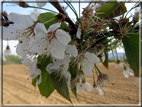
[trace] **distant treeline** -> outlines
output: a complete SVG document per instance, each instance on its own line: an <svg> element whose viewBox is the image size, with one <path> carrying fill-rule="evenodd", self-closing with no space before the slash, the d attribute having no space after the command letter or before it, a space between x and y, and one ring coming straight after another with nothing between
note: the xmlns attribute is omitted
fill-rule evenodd
<svg viewBox="0 0 142 107"><path fill-rule="evenodd" d="M3 65L17 64L21 64L21 60L22 60L19 56L11 55L7 55L3 57L6 59L4 60L3 61Z"/></svg>
<svg viewBox="0 0 142 107"><path fill-rule="evenodd" d="M4 57L5 59L3 62L4 65L17 64L21 64L21 60L22 60L19 56L13 55L8 55ZM114 62L114 59L109 59L108 63L109 62ZM121 62L124 62L122 59Z"/></svg>

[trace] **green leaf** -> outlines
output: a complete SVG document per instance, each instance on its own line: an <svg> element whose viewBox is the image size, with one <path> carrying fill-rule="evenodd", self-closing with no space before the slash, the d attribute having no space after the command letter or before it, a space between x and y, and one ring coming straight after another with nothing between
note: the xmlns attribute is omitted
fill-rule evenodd
<svg viewBox="0 0 142 107"><path fill-rule="evenodd" d="M79 103L79 101L77 97L76 87L75 87L71 89L72 92L76 98Z"/></svg>
<svg viewBox="0 0 142 107"><path fill-rule="evenodd" d="M57 17L55 19L55 17L57 14L49 12L45 12L47 13L42 13L39 15L38 22L40 23L44 23L46 24L44 24L46 29L48 29L50 25L57 23L60 19ZM67 25L64 21L61 25L62 26L58 29L63 29L67 27ZM48 23L46 23L46 22L47 22Z"/></svg>
<svg viewBox="0 0 142 107"><path fill-rule="evenodd" d="M46 97L46 98L50 96L50 94L54 91L54 87L51 81L49 73L46 71L46 67L50 62L50 57L49 57L45 59L44 59L46 56L45 54L44 58L41 57L43 56L39 56L38 58L38 62L42 62L41 65L43 66L40 67L41 73L41 78L42 78L41 82L38 86L39 90L41 94L42 95Z"/></svg>
<svg viewBox="0 0 142 107"><path fill-rule="evenodd" d="M39 78L39 74L36 78L32 79L32 84L35 88L36 86L36 82L37 82Z"/></svg>
<svg viewBox="0 0 142 107"><path fill-rule="evenodd" d="M105 56L105 61L101 63L106 67L104 68L108 69L108 52L104 52Z"/></svg>
<svg viewBox="0 0 142 107"><path fill-rule="evenodd" d="M69 69L68 70L71 74L71 78L76 78L76 77L78 70L78 63L75 64L71 61L69 65Z"/></svg>
<svg viewBox="0 0 142 107"><path fill-rule="evenodd" d="M47 72L42 72L41 76L42 74L42 81L38 86L38 87L40 91L41 95L45 96L46 98L50 96L50 94L54 91L54 87L51 81L49 73L46 71Z"/></svg>
<svg viewBox="0 0 142 107"><path fill-rule="evenodd" d="M122 40L123 42L124 47L127 59L131 67L137 76L138 74L139 76L139 34L136 33L131 31L132 32L128 32L130 33L126 35L128 36L124 36Z"/></svg>
<svg viewBox="0 0 142 107"><path fill-rule="evenodd" d="M72 103L71 100L68 88L66 80L66 79L62 74L62 77L61 77L56 73L52 73L50 76L55 89L56 89L58 93L64 97L66 99ZM58 71L57 70L57 72L58 72Z"/></svg>
<svg viewBox="0 0 142 107"><path fill-rule="evenodd" d="M69 69L68 69L71 74L71 78L74 78L72 79L76 78L78 70L78 63L74 64L73 61L74 60L73 58L69 65ZM72 88L71 86L71 90L72 92L76 98L79 103L78 97L77 99L76 87L74 87Z"/></svg>
<svg viewBox="0 0 142 107"><path fill-rule="evenodd" d="M115 2L113 3L104 3L102 6L97 12L101 14L98 14L99 17L107 19L122 15L123 14L128 11L126 9L126 8L124 4L125 3L120 2L122 3Z"/></svg>

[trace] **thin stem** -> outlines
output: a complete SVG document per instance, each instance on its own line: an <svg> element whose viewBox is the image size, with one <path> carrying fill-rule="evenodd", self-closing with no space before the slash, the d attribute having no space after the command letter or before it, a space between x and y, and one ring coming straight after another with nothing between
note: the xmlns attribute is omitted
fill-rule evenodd
<svg viewBox="0 0 142 107"><path fill-rule="evenodd" d="M94 72L92 70L93 75L93 79L95 83L95 81Z"/></svg>
<svg viewBox="0 0 142 107"><path fill-rule="evenodd" d="M110 41L114 38L111 39L104 45L96 50L94 51L97 51L103 48L104 47L108 46L108 44ZM111 44L109 44L110 45L111 45L115 43L115 42Z"/></svg>
<svg viewBox="0 0 142 107"><path fill-rule="evenodd" d="M31 6L27 6L30 8L34 8L46 10L51 12L56 13L58 14L59 13L52 10L40 7Z"/></svg>
<svg viewBox="0 0 142 107"><path fill-rule="evenodd" d="M76 16L78 20L78 16L77 13L74 9L73 7L72 9L72 5L66 1L64 0L64 1L70 8L74 13Z"/></svg>
<svg viewBox="0 0 142 107"><path fill-rule="evenodd" d="M79 18L80 16L80 0L79 1Z"/></svg>
<svg viewBox="0 0 142 107"><path fill-rule="evenodd" d="M94 64L100 75L101 74L102 74L96 65L97 64Z"/></svg>
<svg viewBox="0 0 142 107"><path fill-rule="evenodd" d="M52 18L52 19L46 21L42 24L50 23L48 22L55 20L57 18Z"/></svg>
<svg viewBox="0 0 142 107"><path fill-rule="evenodd" d="M116 50L117 59L118 61L118 56L117 49Z"/></svg>
<svg viewBox="0 0 142 107"><path fill-rule="evenodd" d="M98 73L96 67L95 68L95 70L98 78Z"/></svg>
<svg viewBox="0 0 142 107"><path fill-rule="evenodd" d="M126 13L125 17L126 19L126 17L130 11L134 9L138 4L140 1L140 0L136 3L135 3L133 7Z"/></svg>
<svg viewBox="0 0 142 107"><path fill-rule="evenodd" d="M110 45L112 53L114 58L114 62L116 63L116 61L113 50L111 45Z"/></svg>

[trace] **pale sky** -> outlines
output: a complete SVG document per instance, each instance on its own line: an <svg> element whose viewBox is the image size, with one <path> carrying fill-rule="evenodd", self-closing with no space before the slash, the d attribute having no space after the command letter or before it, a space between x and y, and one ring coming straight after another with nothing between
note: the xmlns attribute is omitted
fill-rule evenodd
<svg viewBox="0 0 142 107"><path fill-rule="evenodd" d="M28 8L22 8L14 4L4 4L3 7L3 11L6 11L8 14L12 12L20 13L21 15L21 13L24 14L30 14L30 12L34 9L30 8L26 9ZM19 41L9 41L9 43L11 50L11 54L17 55L16 50L17 49L13 46L16 46L18 42ZM66 11L69 13L70 18L75 20L75 16L73 12L71 11L69 7L68 7ZM57 11L51 4L47 3L46 6L43 7L53 10L52 9L56 11ZM134 5L134 3L130 3L128 4L127 2L126 6L128 11L133 5ZM78 3L73 3L74 7L75 7L77 12L79 13L78 10L79 12L79 8ZM7 47L7 41L3 41L3 50L4 52L6 45ZM84 7L88 5L88 3L81 3L81 10L82 12L82 7ZM124 52L124 50L123 49L119 49L116 51L120 52ZM62 3L61 5L65 7L68 5ZM41 12L45 12L47 11L43 11ZM31 3L30 5L32 5Z"/></svg>

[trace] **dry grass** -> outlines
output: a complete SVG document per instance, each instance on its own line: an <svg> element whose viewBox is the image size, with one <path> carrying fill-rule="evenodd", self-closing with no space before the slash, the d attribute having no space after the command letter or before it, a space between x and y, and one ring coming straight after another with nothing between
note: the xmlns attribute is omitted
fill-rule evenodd
<svg viewBox="0 0 142 107"><path fill-rule="evenodd" d="M51 96L46 99L45 97L41 96L39 90L38 92L38 88L35 89L31 84L31 79L27 80L28 76L28 71L25 70L23 65L4 65L3 68L3 104L70 104L69 101L66 100L55 91L51 94ZM135 83L135 77L129 77L127 80L123 75L123 71L120 69L115 69L115 64L110 62L108 71L102 64L98 64L99 69L104 73L105 73L116 78L114 85L107 87L106 86L103 90L104 94L105 95L101 96L97 93L94 92L90 93L85 90L83 93L78 93L78 98L80 102L80 104L139 104L139 84L137 83ZM71 96L72 102L75 104L79 104L73 95L72 93ZM87 82L89 82L92 86L93 82L93 78L91 77L87 77Z"/></svg>

